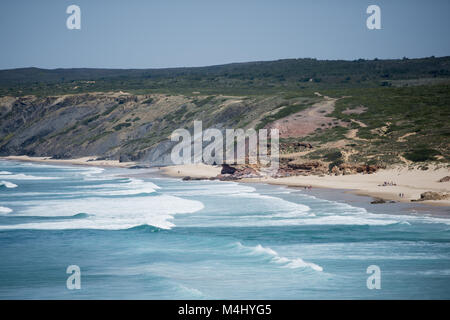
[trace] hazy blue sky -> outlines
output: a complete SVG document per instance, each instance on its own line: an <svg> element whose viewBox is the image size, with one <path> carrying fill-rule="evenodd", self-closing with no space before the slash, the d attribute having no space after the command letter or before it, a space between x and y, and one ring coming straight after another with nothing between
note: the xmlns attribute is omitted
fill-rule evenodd
<svg viewBox="0 0 450 320"><path fill-rule="evenodd" d="M52 0L1 0L0 5L0 69L35 66L44 68L75 67L142 68L213 65L234 62L311 57L322 59L390 58L437 56L450 55L450 0L259 0L126 0ZM366 26L366 9L371 3L381 6L382 30L368 30ZM66 25L66 9L71 3L81 7L81 30L67 30Z"/></svg>

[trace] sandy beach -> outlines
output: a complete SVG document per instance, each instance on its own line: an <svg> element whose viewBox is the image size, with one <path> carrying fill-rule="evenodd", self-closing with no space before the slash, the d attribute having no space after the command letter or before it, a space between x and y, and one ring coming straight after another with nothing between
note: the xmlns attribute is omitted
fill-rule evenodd
<svg viewBox="0 0 450 320"><path fill-rule="evenodd" d="M409 169L405 167L401 168L384 169L372 174L365 174L343 175L338 176L328 175L322 177L318 176L296 176L281 178L272 178L268 177L260 178L252 178L239 180L239 182L259 183L263 183L293 187L301 187L310 186L314 188L345 189L355 194L396 201L401 202L411 202L411 200L419 199L421 194L428 191L450 193L450 182L437 182L442 178L446 176L450 176L450 170L446 168L431 168L425 171L420 169ZM163 173L173 177L183 177L188 176L198 178L206 178L215 177L220 171L220 167L215 167L201 164L199 165L185 165L162 168ZM419 203L443 206L450 206L450 199L444 200L422 201ZM383 186L384 182L392 182L396 185L389 185ZM398 196L402 193L403 197Z"/></svg>
<svg viewBox="0 0 450 320"><path fill-rule="evenodd" d="M191 164L189 165L168 166L161 168L162 173L172 177L186 177L188 176L192 178L208 178L215 177L219 174L221 170L221 166L214 166L203 164Z"/></svg>
<svg viewBox="0 0 450 320"><path fill-rule="evenodd" d="M422 193L429 191L444 193L450 193L450 181L444 182L437 182L442 178L450 175L450 168L438 168L430 166L430 170L422 170L417 168L411 169L400 167L380 170L373 174L334 175L318 176L313 175L307 176L295 176L280 178L265 177L261 178L249 178L238 181L245 183L263 183L293 187L308 187L346 190L354 194L395 201L409 203L413 200L419 199ZM48 157L8 156L0 159L22 161L37 162L55 164L82 165L105 167L113 167L128 168L137 164L133 162L120 162L116 160L95 160L97 157L85 157L74 159L52 159ZM203 164L190 164L173 166L161 167L160 172L166 176L181 178L188 176L192 178L210 178L215 177L221 172L221 166L214 166ZM419 203L441 206L450 206L450 199L445 200L426 200ZM396 185L384 185L385 182L392 182Z"/></svg>
<svg viewBox="0 0 450 320"><path fill-rule="evenodd" d="M73 159L53 159L49 157L33 157L22 155L24 156L12 156L0 157L0 159L18 161L37 162L55 164L81 165L95 166L102 167L116 167L127 168L136 165L134 162L119 162L119 160L96 160L96 157L90 156L92 157L84 157Z"/></svg>
<svg viewBox="0 0 450 320"><path fill-rule="evenodd" d="M419 199L422 193L429 191L450 193L450 182L437 182L442 178L450 175L450 170L442 168L424 171L419 169L397 168L393 168L379 171L373 174L361 174L334 176L328 175L322 177L316 176L298 176L273 179L275 178L248 179L245 181L258 182L295 187L301 187L310 186L316 188L347 189L353 193L388 200L392 200L402 202L411 202L411 200ZM450 206L450 199L444 200L420 201L423 203L446 206ZM385 182L392 182L396 185L383 185ZM403 197L398 196L402 193Z"/></svg>

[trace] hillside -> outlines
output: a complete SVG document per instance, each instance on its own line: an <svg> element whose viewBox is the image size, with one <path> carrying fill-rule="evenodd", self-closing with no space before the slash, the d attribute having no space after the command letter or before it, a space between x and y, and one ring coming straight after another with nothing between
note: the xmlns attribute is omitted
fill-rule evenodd
<svg viewBox="0 0 450 320"><path fill-rule="evenodd" d="M348 167L360 165L384 166L401 163L424 163L435 162L446 164L450 163L450 86L449 57L439 58L391 60L321 61L310 59L286 60L225 65L212 67L141 70L71 69L44 70L32 68L0 71L0 155L50 156L56 158L71 158L85 156L95 156L102 158L139 161L145 164L162 165L169 163L169 150L173 144L167 139L173 130L183 127L191 128L194 120L202 120L204 127L229 128L279 128L281 137L282 167L288 170L311 170L317 161L328 170L339 167L342 172Z"/></svg>
<svg viewBox="0 0 450 320"><path fill-rule="evenodd" d="M72 93L116 91L120 90L140 94L156 93L189 94L193 91L200 91L204 94L256 94L275 93L302 90L319 90L335 88L353 88L437 83L448 80L450 76L450 57L434 58L435 57L419 59L383 60L371 60L339 61L308 59L287 59L274 61L238 63L205 67L154 69L58 69L50 70L34 68L0 70L0 95L21 95L32 94L41 96Z"/></svg>

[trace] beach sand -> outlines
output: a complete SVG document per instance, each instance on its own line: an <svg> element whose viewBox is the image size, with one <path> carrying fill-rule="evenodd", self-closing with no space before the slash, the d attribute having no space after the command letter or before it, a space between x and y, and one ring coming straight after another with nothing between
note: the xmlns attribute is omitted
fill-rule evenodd
<svg viewBox="0 0 450 320"><path fill-rule="evenodd" d="M373 174L358 174L337 176L331 175L321 176L297 176L278 178L265 177L261 178L251 178L239 180L238 182L249 183L263 183L293 187L301 187L310 186L314 188L323 188L345 190L354 194L387 200L410 203L412 200L419 199L421 194L428 191L450 193L450 182L437 182L442 178L450 175L450 169L430 166L428 170L422 170L417 168L411 169L402 167L380 170ZM128 168L137 164L133 162L120 162L116 160L95 160L97 157L86 157L75 159L52 159L48 157L8 156L0 159L37 162L57 164L84 165L104 167L115 167ZM202 164L190 164L173 166L161 167L160 173L172 177L182 178L188 176L192 178L208 178L215 177L221 172L221 166L214 166ZM437 206L450 206L450 199L445 200L432 200L417 202L423 204L429 204ZM396 186L383 186L383 182L394 182ZM404 196L400 197L401 192Z"/></svg>
<svg viewBox="0 0 450 320"><path fill-rule="evenodd" d="M401 168L384 169L372 174L361 174L334 176L335 175L317 176L296 176L280 178L251 178L239 180L238 182L259 183L263 183L293 187L300 187L311 186L314 188L324 188L346 190L355 194L396 201L401 202L411 202L411 200L420 198L421 193L429 191L450 193L450 182L439 182L437 181L446 176L450 176L450 169L446 168L437 168L430 166L429 170ZM207 178L214 177L221 171L219 166L211 166L201 164L197 165L186 165L174 166L162 168L162 173L172 177L181 177L188 176L198 178ZM420 201L420 203L442 206L450 206L450 199L446 200ZM384 182L394 182L396 186L382 186ZM402 197L398 196L401 192L405 195Z"/></svg>
<svg viewBox="0 0 450 320"><path fill-rule="evenodd" d="M355 194L396 201L405 202L409 202L414 199L419 199L422 193L429 191L450 193L450 182L438 182L439 179L450 175L450 170L443 168L426 170L402 168L393 168L379 171L373 174L361 174L334 176L328 175L322 177L316 176L299 176L280 178L245 179L248 181L256 181L272 184L299 187L309 186L322 188L343 189L350 190ZM421 202L435 205L450 206L450 199L446 200L441 200L425 201ZM384 182L394 182L396 186L383 186ZM401 192L405 195L402 197L398 196Z"/></svg>
<svg viewBox="0 0 450 320"><path fill-rule="evenodd" d="M172 177L186 177L188 176L192 178L206 178L215 177L219 174L221 170L221 166L214 166L203 164L191 164L187 165L182 165L162 167L161 169L162 173Z"/></svg>
<svg viewBox="0 0 450 320"><path fill-rule="evenodd" d="M19 156L8 156L4 157L0 157L0 159L19 161L39 162L53 164L83 165L103 167L115 167L128 168L137 164L133 162L119 162L119 160L96 160L95 161L96 157L85 157L73 159L52 159L49 157L41 157Z"/></svg>

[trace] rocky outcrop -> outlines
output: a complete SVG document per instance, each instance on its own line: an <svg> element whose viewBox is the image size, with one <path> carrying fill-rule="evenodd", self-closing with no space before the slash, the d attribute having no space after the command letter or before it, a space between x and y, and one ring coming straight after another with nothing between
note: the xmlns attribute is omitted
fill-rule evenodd
<svg viewBox="0 0 450 320"><path fill-rule="evenodd" d="M447 176L442 178L437 182L442 182L440 183L445 182L449 182L450 180L450 176Z"/></svg>
<svg viewBox="0 0 450 320"><path fill-rule="evenodd" d="M383 204L387 202L385 200L380 198L377 198L375 199L369 203L373 204Z"/></svg>
<svg viewBox="0 0 450 320"><path fill-rule="evenodd" d="M221 172L222 176L224 174L233 174L235 173L237 169L227 164L222 164L222 168Z"/></svg>
<svg viewBox="0 0 450 320"><path fill-rule="evenodd" d="M241 165L237 167L233 167L229 165L225 164L223 164L221 174L220 174L215 178L222 181L230 181L237 180L245 178L257 178L261 177L261 174L254 168L250 166L245 165Z"/></svg>
<svg viewBox="0 0 450 320"><path fill-rule="evenodd" d="M347 175L360 173L369 174L373 173L380 169L380 166L370 165L357 164L341 163L334 163L330 165L318 160L289 160L282 159L280 163L280 168L277 176L280 177L300 175L323 175L327 174L338 175Z"/></svg>
<svg viewBox="0 0 450 320"><path fill-rule="evenodd" d="M379 166L371 165L353 164L343 163L338 166L338 167L341 173L344 174L351 174L362 173L369 174L374 173L381 168Z"/></svg>
<svg viewBox="0 0 450 320"><path fill-rule="evenodd" d="M171 133L178 129L185 128L192 134L194 120L202 120L204 125L203 130L210 128L218 129L222 131L229 128L239 128L244 114L248 123L255 123L260 116L285 100L276 95L263 100L253 97L244 99L235 97L202 96L168 95L163 94L135 95L123 92L93 93L43 97L32 96L14 97L0 97L0 156L23 155L47 157L53 157L62 159L92 156L123 161L134 161L142 165L160 166L173 165L170 152L178 142L170 141ZM204 145L210 144L205 141Z"/></svg>
<svg viewBox="0 0 450 320"><path fill-rule="evenodd" d="M395 201L390 200L388 201L381 198L375 198L374 200L369 203L374 204L380 204L391 203L395 203Z"/></svg>
<svg viewBox="0 0 450 320"><path fill-rule="evenodd" d="M184 181L195 181L206 180L210 180L212 179L201 177L194 177L186 176L181 179Z"/></svg>
<svg viewBox="0 0 450 320"><path fill-rule="evenodd" d="M288 167L297 170L314 171L318 170L322 171L322 169L326 169L326 165L320 161L292 161L288 163Z"/></svg>
<svg viewBox="0 0 450 320"><path fill-rule="evenodd" d="M425 192L420 195L420 199L414 200L410 200L413 201L418 201L437 200L445 200L450 198L450 194L438 192L428 191L429 192Z"/></svg>

